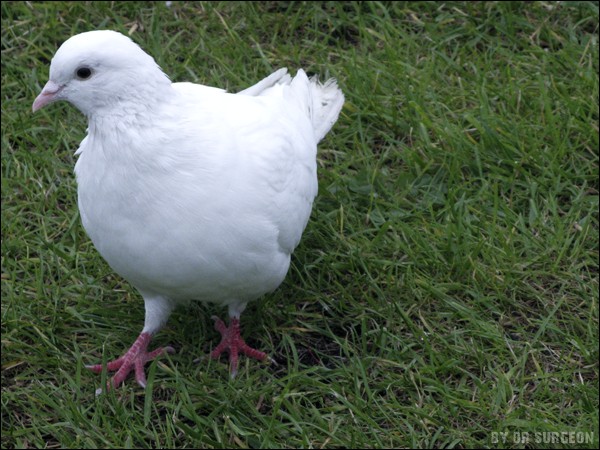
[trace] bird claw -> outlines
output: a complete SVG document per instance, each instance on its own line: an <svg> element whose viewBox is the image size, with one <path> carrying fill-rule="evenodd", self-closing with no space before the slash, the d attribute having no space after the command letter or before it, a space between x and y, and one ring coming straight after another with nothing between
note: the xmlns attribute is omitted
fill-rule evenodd
<svg viewBox="0 0 600 450"><path fill-rule="evenodd" d="M210 354L211 358L216 359L225 351L229 352L230 370L230 376L233 380L237 374L238 364L238 355L242 353L249 357L262 361L276 362L265 353L248 346L240 334L239 318L232 318L228 327L224 324L222 320L215 316L210 317L215 321L215 328L222 336L221 342L218 345Z"/></svg>
<svg viewBox="0 0 600 450"><path fill-rule="evenodd" d="M146 377L144 369L145 363L152 360L161 355L167 353L171 354L175 352L174 348L169 346L156 349L151 352L147 352L147 348L151 338L150 333L141 333L128 351L124 355L117 359L106 364L107 371L116 372L107 384L105 390L108 391L121 385L130 373L134 370L135 378L139 385L146 388ZM96 365L85 365L86 368L96 373L101 373L104 367L101 363ZM100 395L104 392L104 388L98 388L95 392L96 396Z"/></svg>

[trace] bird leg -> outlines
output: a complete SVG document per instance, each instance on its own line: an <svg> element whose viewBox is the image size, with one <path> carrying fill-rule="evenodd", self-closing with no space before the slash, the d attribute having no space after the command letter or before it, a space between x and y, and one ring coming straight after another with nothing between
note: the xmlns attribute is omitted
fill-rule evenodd
<svg viewBox="0 0 600 450"><path fill-rule="evenodd" d="M136 380L142 387L146 387L146 376L144 370L145 363L154 359L158 356L167 353L173 353L176 351L169 346L156 349L147 353L148 346L153 335L147 332L142 332L130 348L124 355L113 361L106 363L107 370L111 372L116 371L111 380L107 383L106 390L117 387L122 384L131 371L134 371ZM89 365L85 367L96 373L101 373L103 369L103 364ZM100 394L102 390L101 388L96 391L96 394Z"/></svg>
<svg viewBox="0 0 600 450"><path fill-rule="evenodd" d="M240 327L239 318L232 317L228 328L225 326L224 322L214 315L212 318L215 322L215 329L221 333L222 337L221 341L217 347L211 353L211 357L216 360L226 349L229 353L230 367L230 374L232 379L236 376L238 367L238 356L240 352L249 357L263 361L270 359L267 354L248 346L240 334Z"/></svg>

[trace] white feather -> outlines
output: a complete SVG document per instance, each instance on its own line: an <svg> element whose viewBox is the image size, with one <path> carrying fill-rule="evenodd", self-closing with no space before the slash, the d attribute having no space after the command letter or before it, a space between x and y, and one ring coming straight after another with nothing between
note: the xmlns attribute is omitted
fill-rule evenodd
<svg viewBox="0 0 600 450"><path fill-rule="evenodd" d="M176 303L192 299L228 305L232 316L238 317L247 303L278 287L288 271L291 253L297 246L308 221L317 191L316 158L317 144L336 121L345 98L332 79L323 85L300 70L293 79L284 68L236 95L219 89L190 83L171 83L151 57L125 36L111 31L97 31L76 35L64 43L51 62L50 81L61 89L52 100L69 100L89 118L88 134L81 144L75 169L78 185L78 202L83 225L99 252L116 272L136 286L146 301L146 319L144 331L153 333L163 326ZM82 65L93 70L90 79L80 80L75 74Z"/></svg>

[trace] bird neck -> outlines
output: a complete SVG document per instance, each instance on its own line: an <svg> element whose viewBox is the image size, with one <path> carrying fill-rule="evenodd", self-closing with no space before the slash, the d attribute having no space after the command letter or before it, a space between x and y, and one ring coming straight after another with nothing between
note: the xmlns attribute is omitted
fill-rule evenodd
<svg viewBox="0 0 600 450"><path fill-rule="evenodd" d="M170 102L176 94L168 77L160 71L153 71L152 76L137 84L131 79L127 79L119 89L115 89L109 96L104 92L100 92L91 99L87 99L80 104L73 102L88 118L90 122L105 123L124 123L130 126L135 126L138 122L146 123L153 117L157 117L161 109Z"/></svg>

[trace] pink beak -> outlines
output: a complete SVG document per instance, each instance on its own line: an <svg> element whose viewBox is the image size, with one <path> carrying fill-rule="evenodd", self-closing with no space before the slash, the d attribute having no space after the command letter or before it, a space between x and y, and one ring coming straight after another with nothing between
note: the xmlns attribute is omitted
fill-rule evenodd
<svg viewBox="0 0 600 450"><path fill-rule="evenodd" d="M44 87L41 92L36 98L33 103L32 108L33 112L35 112L43 107L48 104L58 100L57 95L64 87L57 84L52 81L48 81Z"/></svg>

